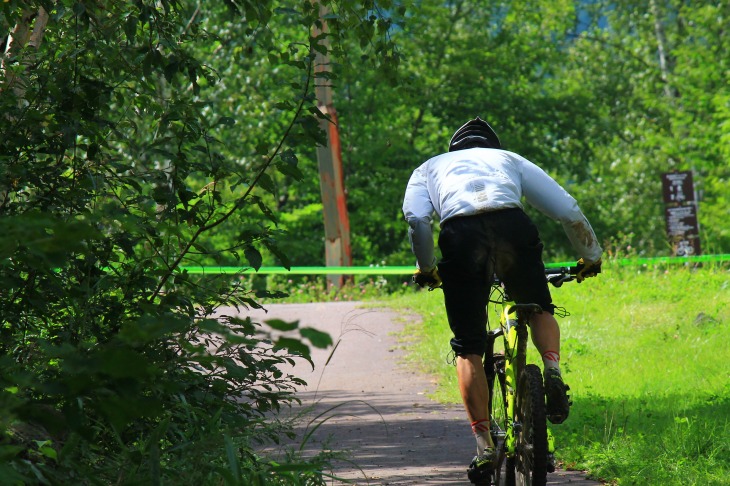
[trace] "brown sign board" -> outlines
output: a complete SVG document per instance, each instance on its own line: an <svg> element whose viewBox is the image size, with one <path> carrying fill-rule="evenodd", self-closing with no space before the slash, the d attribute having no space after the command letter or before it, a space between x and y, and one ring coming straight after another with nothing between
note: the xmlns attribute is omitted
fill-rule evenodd
<svg viewBox="0 0 730 486"><path fill-rule="evenodd" d="M664 202L668 204L673 203L681 204L695 200L692 173L691 171L676 171L678 172L662 173L662 181Z"/></svg>
<svg viewBox="0 0 730 486"><path fill-rule="evenodd" d="M689 205L669 207L665 207L665 217L668 237L673 249L673 253L677 256L684 256L697 255L701 254L701 249L699 235L699 228L696 207L693 203Z"/></svg>

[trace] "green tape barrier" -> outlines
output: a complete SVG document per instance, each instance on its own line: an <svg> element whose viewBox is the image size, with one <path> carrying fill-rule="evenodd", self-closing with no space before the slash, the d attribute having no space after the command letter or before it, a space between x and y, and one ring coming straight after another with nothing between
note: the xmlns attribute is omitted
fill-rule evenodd
<svg viewBox="0 0 730 486"><path fill-rule="evenodd" d="M280 274L287 275L411 275L415 270L415 266L353 266L345 267L341 266L321 267L292 267L288 269L284 267L262 267L257 271L251 267L211 266L185 266L180 269L191 274L207 274L211 275L230 274L240 274L245 275L249 274L270 275ZM633 266L694 263L725 262L730 262L730 254L719 254L715 255L703 255L679 257L660 257L611 259L610 263L622 266ZM546 267L551 268L576 265L574 261L569 262L561 262L547 263Z"/></svg>
<svg viewBox="0 0 730 486"><path fill-rule="evenodd" d="M197 266L193 267L181 267L182 270L192 274L209 274L213 275L224 274L256 274L271 275L275 274L298 275L401 275L412 274L416 268L412 266L372 267L352 266L345 267L341 266L321 267L292 267L288 269L284 267L261 267L258 271L250 267L225 267L203 266Z"/></svg>
<svg viewBox="0 0 730 486"><path fill-rule="evenodd" d="M662 257L644 258L624 259L618 260L619 264L623 266L634 265L645 265L668 264L700 263L721 262L730 262L730 254L718 254L714 255L702 255L679 257Z"/></svg>
<svg viewBox="0 0 730 486"><path fill-rule="evenodd" d="M621 266L644 266L672 264L703 263L713 263L730 262L730 254L715 254L713 255L703 255L676 257L657 257L609 259L603 261L611 264L615 264ZM577 262L566 262L548 263L544 266L548 268L553 268L565 266L574 266Z"/></svg>

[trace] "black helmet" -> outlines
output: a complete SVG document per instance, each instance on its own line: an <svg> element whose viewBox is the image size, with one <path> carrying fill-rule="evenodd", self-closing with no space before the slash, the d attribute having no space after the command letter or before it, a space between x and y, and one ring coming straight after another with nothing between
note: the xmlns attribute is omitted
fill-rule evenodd
<svg viewBox="0 0 730 486"><path fill-rule="evenodd" d="M455 132L450 141L449 148L449 152L469 148L476 147L493 148L500 149L501 145L498 136L489 124L477 116L463 125Z"/></svg>

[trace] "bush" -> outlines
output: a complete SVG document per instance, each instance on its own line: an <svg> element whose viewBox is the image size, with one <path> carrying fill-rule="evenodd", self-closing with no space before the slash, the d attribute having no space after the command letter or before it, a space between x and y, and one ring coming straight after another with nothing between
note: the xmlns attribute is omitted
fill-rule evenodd
<svg viewBox="0 0 730 486"><path fill-rule="evenodd" d="M310 32L320 13L307 2L300 11L276 10L272 4L246 4L245 12L231 2L201 6L200 2L139 0L134 2L41 2L50 12L30 1L2 2L0 23L9 33L0 75L0 262L0 474L4 484L40 483L45 484L248 484L251 477L265 483L321 482L326 454L303 463L293 456L289 467L256 455L256 444L288 434L287 427L269 419L296 399L292 393L299 380L281 372L277 366L309 353L309 346L328 346L332 339L312 329L301 329L301 336L272 339L270 329L296 330L296 323L257 323L239 313L271 294L255 291L229 279L191 276L180 267L211 261L245 258L252 267L260 267L264 247L286 265L288 260L275 243L277 217L269 206L276 201L277 180L293 183L302 177L295 150L310 150L323 140L320 122L328 119L315 107L313 53L328 51ZM263 94L254 86L256 114L245 111L246 95L227 91L219 76L232 65L229 49L238 53L239 70L228 77L232 85L249 76L267 81ZM350 28L362 18L362 8L353 4L331 29L331 36L362 30ZM265 123L258 116L262 97L271 108ZM288 15L278 26L267 26L273 14ZM228 96L241 100L234 109Z"/></svg>

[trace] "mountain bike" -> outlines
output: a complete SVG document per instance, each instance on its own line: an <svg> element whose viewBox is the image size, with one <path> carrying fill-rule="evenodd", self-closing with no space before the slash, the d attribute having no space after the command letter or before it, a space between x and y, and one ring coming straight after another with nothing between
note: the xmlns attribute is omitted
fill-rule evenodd
<svg viewBox="0 0 730 486"><path fill-rule="evenodd" d="M510 486L517 485L545 485L547 473L555 471L554 452L554 441L546 420L546 406L542 372L539 366L527 362L526 357L530 316L543 311L538 304L514 304L499 281L495 279L490 295L490 303L496 304L500 311L499 328L489 329L483 364L487 377L489 392L489 411L492 438L497 449L497 462L489 484ZM562 267L545 270L547 280L556 287L575 279L578 267ZM495 343L501 335L504 343L504 351L495 353ZM564 312L560 316L564 317L568 314Z"/></svg>

